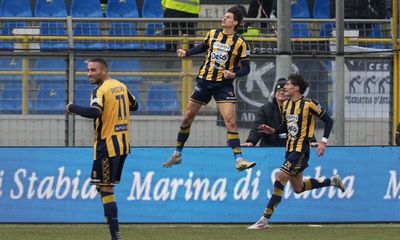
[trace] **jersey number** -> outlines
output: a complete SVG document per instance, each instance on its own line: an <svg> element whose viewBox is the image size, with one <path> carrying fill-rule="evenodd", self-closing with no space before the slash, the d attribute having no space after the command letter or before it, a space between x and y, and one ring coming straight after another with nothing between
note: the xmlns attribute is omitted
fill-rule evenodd
<svg viewBox="0 0 400 240"><path fill-rule="evenodd" d="M125 96L123 95L117 95L116 98L118 101L118 120L126 120L127 115L127 111L125 106L126 106L125 100Z"/></svg>

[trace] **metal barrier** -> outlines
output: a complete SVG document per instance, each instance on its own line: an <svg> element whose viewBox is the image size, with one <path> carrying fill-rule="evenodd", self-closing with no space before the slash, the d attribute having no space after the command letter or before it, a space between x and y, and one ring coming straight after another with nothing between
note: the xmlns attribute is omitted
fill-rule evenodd
<svg viewBox="0 0 400 240"><path fill-rule="evenodd" d="M26 126L33 120L35 128L43 128L39 119L65 120L65 129L53 129L56 135L64 139L55 141L55 146L88 146L92 144L86 137L90 134L90 121L70 117L52 118L47 115L35 116L29 110L29 82L31 77L43 75L54 76L65 75L65 102L76 100L77 77L83 77L86 73L76 68L75 60L98 56L110 59L121 58L136 58L148 67L139 71L110 71L113 77L142 77L146 79L140 86L139 95L146 97L152 83L168 82L176 86L180 100L180 113L184 112L188 99L193 88L193 80L203 56L187 58L178 63L174 54L175 48L167 49L149 49L149 45L160 43L166 45L175 43L184 48L202 41L206 32L211 28L219 27L220 19L103 19L55 18L50 19L32 18L0 18L0 23L27 21L26 28L40 29L40 22L60 22L65 28L65 36L51 35L47 36L29 34L0 36L0 44L9 42L13 43L13 51L0 51L0 56L5 57L13 56L22 59L22 66L16 70L0 70L0 77L10 75L21 76L22 90L22 115ZM336 40L332 34L332 19L295 19L296 32L292 32L292 48L294 59L294 70L306 72L306 76L314 87L312 91L313 97L322 102L329 112L334 111L333 86L334 79L333 72L334 64L332 54ZM241 29L253 52L251 72L249 77L235 80L240 100L238 107L238 123L242 128L240 133L243 141L248 131L247 127L259 105L264 102L273 86L277 39L274 27L276 20L247 19L248 25L261 30L253 36L248 27ZM392 65L396 71L397 63L391 64L393 42L397 50L397 40L391 38L390 20L346 20L346 27L349 33L345 38L345 43L350 56L347 56L347 63L359 61L366 65L386 64L386 70L367 71L362 77L366 83L368 78L374 76L384 81ZM346 145L390 145L390 109L386 110L386 96L396 97L376 92L366 96L370 98L379 97L384 103L385 108L380 108L378 117L374 115L360 116L366 110L356 108L355 113L346 120ZM146 146L157 145L174 145L176 132L180 118L177 113L155 116L145 111L141 111L133 119L146 126L133 130L134 145ZM206 139L194 139L188 142L188 146L225 145L225 130L218 126L216 103L209 103L197 119L202 122L198 128L194 127L193 134L204 133ZM165 36L159 35L145 36L146 25L153 23L162 23L166 21L191 21L197 23L196 36ZM52 56L65 59L67 64L65 70L43 71L32 69L33 59ZM137 27L138 36L110 36L109 30L114 23L129 23ZM98 23L100 36L80 36L75 34L77 23ZM12 124L17 115L2 115L1 120L0 131L9 128L14 129L21 128L21 122L16 125ZM8 136L3 135L0 145L26 145L26 141L14 142L11 130ZM58 50L43 50L33 44L64 43L63 48ZM104 48L97 48L86 51L75 47L77 43L101 43ZM133 48L139 43L140 48L127 50L123 48L108 49L110 44L128 44ZM350 90L348 95L349 107L357 106L358 99ZM365 72L360 68L347 72L348 84L357 72ZM380 36L361 37L374 30L379 29ZM44 139L39 145L53 145L50 140ZM398 84L398 80L389 78L388 81ZM355 25L358 36L351 30ZM256 104L247 103L245 99L249 99ZM163 124L159 128L153 121ZM140 142L137 138L142 140L146 137L146 142ZM366 131L372 127L371 133ZM173 67L165 66L172 63Z"/></svg>

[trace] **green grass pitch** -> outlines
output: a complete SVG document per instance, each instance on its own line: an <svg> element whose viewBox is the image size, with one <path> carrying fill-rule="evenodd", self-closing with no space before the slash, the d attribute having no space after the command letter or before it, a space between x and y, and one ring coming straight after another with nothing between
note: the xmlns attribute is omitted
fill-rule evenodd
<svg viewBox="0 0 400 240"><path fill-rule="evenodd" d="M264 240L268 239L275 240L301 239L308 240L389 240L399 239L400 229L400 224L333 224L317 225L295 224L272 224L269 229L261 230L246 230L247 225L239 224L121 224L121 232L124 240L223 240L243 240L247 239L252 240ZM89 240L97 239L109 240L107 225L99 224L0 224L0 239L15 240Z"/></svg>

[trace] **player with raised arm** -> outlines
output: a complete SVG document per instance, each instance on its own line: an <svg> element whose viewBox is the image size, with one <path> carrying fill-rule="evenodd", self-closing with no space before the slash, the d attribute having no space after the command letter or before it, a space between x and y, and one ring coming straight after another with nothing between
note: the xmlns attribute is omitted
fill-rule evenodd
<svg viewBox="0 0 400 240"><path fill-rule="evenodd" d="M250 50L246 41L235 32L243 19L243 14L242 9L238 6L233 6L227 10L222 19L221 25L222 29L214 29L209 31L201 44L186 51L182 49L177 49L177 54L179 58L187 57L199 53L207 52L196 79L197 84L191 96L178 133L175 150L170 159L162 165L165 167L170 167L176 164L180 164L182 160L182 151L185 143L189 137L191 125L201 106L207 104L213 97L217 103L218 108L224 120L227 131L228 144L232 149L236 163L235 167L239 171L254 167L256 162L247 162L242 156L239 135L236 123L236 98L234 90L233 82L236 77L244 76L248 74L250 70L249 59Z"/></svg>

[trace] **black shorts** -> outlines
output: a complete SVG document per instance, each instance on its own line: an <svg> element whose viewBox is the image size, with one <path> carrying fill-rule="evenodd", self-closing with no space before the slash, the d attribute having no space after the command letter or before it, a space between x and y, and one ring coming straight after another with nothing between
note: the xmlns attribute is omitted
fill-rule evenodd
<svg viewBox="0 0 400 240"><path fill-rule="evenodd" d="M309 151L300 153L301 152L292 151L294 152L287 152L285 157L286 159L284 163L282 165L280 169L284 172L291 176L295 176L299 173L303 172L308 166L309 155L310 153Z"/></svg>
<svg viewBox="0 0 400 240"><path fill-rule="evenodd" d="M127 155L121 155L123 156L118 156L107 158L94 160L93 163L90 183L96 185L114 185L120 182L123 166Z"/></svg>
<svg viewBox="0 0 400 240"><path fill-rule="evenodd" d="M194 90L190 98L193 101L204 105L208 103L211 99L213 96L216 102L230 102L234 103L237 101L233 85L233 81L212 81L202 80L198 79Z"/></svg>

